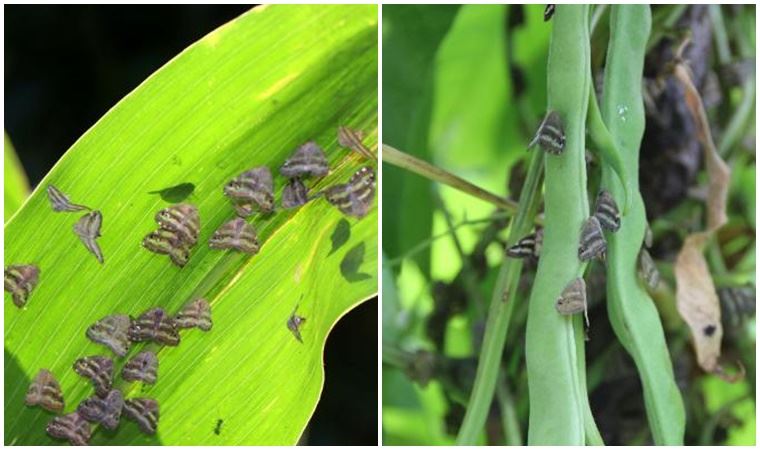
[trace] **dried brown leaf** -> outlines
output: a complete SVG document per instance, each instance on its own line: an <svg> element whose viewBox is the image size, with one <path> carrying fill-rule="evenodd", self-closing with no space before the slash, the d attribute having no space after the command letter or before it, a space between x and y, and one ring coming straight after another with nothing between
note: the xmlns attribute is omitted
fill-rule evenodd
<svg viewBox="0 0 760 450"><path fill-rule="evenodd" d="M720 318L720 305L714 284L703 254L703 248L709 237L709 233L695 233L687 237L682 248L677 257L674 268L677 285L676 299L679 313L689 326L693 337L699 365L708 372L714 372L717 368L723 331Z"/></svg>
<svg viewBox="0 0 760 450"><path fill-rule="evenodd" d="M708 231L714 231L727 222L726 206L730 176L730 169L717 152L711 133L709 124L701 98L692 81L688 68L684 63L680 62L674 66L673 75L684 86L685 100L694 119L700 141L704 147L706 168L709 180L707 204L708 222Z"/></svg>

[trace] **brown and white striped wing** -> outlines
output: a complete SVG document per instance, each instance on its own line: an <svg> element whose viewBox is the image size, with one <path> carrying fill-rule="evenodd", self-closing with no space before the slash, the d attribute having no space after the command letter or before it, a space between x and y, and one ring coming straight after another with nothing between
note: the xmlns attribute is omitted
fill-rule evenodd
<svg viewBox="0 0 760 450"><path fill-rule="evenodd" d="M515 244L508 248L506 252L507 256L514 258L539 257L542 244L543 234L543 230L539 228L536 232L530 234L522 238Z"/></svg>
<svg viewBox="0 0 760 450"><path fill-rule="evenodd" d="M52 185L48 185L47 189L47 193L52 209L56 212L74 212L91 209L83 205L72 204L68 196Z"/></svg>
<svg viewBox="0 0 760 450"><path fill-rule="evenodd" d="M570 315L582 312L586 313L587 307L586 296L586 286L583 278L576 278L567 285L562 292L559 298L556 300L555 307L558 312L563 315ZM588 325L588 316L586 315L586 322Z"/></svg>
<svg viewBox="0 0 760 450"><path fill-rule="evenodd" d="M78 222L74 224L73 228L75 233L88 250L92 253L101 264L104 262L102 252L96 240L100 235L100 231L102 224L102 214L98 211L93 211L82 216Z"/></svg>
<svg viewBox="0 0 760 450"><path fill-rule="evenodd" d="M329 171L328 163L323 151L315 142L309 141L296 149L280 168L280 173L287 178L298 178L311 176L318 177L325 176Z"/></svg>
<svg viewBox="0 0 760 450"><path fill-rule="evenodd" d="M77 359L73 366L76 373L91 380L98 396L105 397L111 389L112 384L113 362L110 358L102 356L89 356Z"/></svg>
<svg viewBox="0 0 760 450"><path fill-rule="evenodd" d="M159 224L160 228L172 231L184 242L192 246L197 242L200 230L200 217L197 207L191 204L178 204L161 210L156 214L155 221Z"/></svg>
<svg viewBox="0 0 760 450"><path fill-rule="evenodd" d="M191 328L196 327L204 331L209 331L212 327L211 310L210 306L206 300L202 298L198 298L188 304L179 312L175 318L176 323L178 328Z"/></svg>
<svg viewBox="0 0 760 450"><path fill-rule="evenodd" d="M136 422L141 430L146 434L152 435L156 433L159 417L159 406L156 400L148 398L136 398L126 400L124 406L124 415L129 419Z"/></svg>
<svg viewBox="0 0 760 450"><path fill-rule="evenodd" d="M88 445L91 435L91 426L77 411L66 415L53 418L46 426L46 431L51 437L59 439L67 439L73 445Z"/></svg>
<svg viewBox="0 0 760 450"><path fill-rule="evenodd" d="M97 423L102 425L109 430L115 430L118 426L124 403L123 394L117 389L113 389L103 398L96 396L89 397L81 402L78 406L77 411L82 418L92 423Z"/></svg>
<svg viewBox="0 0 760 450"><path fill-rule="evenodd" d="M253 227L243 219L238 217L222 225L212 236L209 241L209 247L216 249L232 249L251 254L256 254L259 250L259 244L256 231Z"/></svg>
<svg viewBox="0 0 760 450"><path fill-rule="evenodd" d="M41 369L36 376L29 388L25 397L25 402L27 406L34 406L38 405L49 411L59 413L63 411L65 404L62 392L59 384L51 372L45 369Z"/></svg>
<svg viewBox="0 0 760 450"><path fill-rule="evenodd" d="M85 335L92 341L103 345L109 348L112 352L123 358L127 353L131 344L128 338L128 332L131 322L129 316L122 314L116 314L107 316L88 327Z"/></svg>
<svg viewBox="0 0 760 450"><path fill-rule="evenodd" d="M558 155L563 153L566 138L562 121L558 113L554 111L549 111L541 123L533 139L528 146L529 148L537 144L545 151L553 155Z"/></svg>
<svg viewBox="0 0 760 450"><path fill-rule="evenodd" d="M155 384L157 380L158 363L158 359L155 353L151 351L143 351L128 361L122 369L122 376L124 380L132 382L136 381L140 381L147 384Z"/></svg>
<svg viewBox="0 0 760 450"><path fill-rule="evenodd" d="M578 256L581 261L587 261L593 258L605 259L606 251L607 247L600 222L595 216L591 216L585 222L581 232L578 250Z"/></svg>
<svg viewBox="0 0 760 450"><path fill-rule="evenodd" d="M158 343L170 346L175 346L179 344L180 338L176 325L172 317L167 314L162 308L152 308L141 315L132 322L128 333L130 341L137 342L151 340Z"/></svg>
<svg viewBox="0 0 760 450"><path fill-rule="evenodd" d="M618 207L612 195L607 190L601 190L597 198L594 215L596 216L603 228L612 232L615 232L619 230L621 223Z"/></svg>
<svg viewBox="0 0 760 450"><path fill-rule="evenodd" d="M282 192L281 204L284 209L289 209L299 207L305 204L309 201L308 196L308 190L301 180L296 178L290 180L288 184L284 188Z"/></svg>
<svg viewBox="0 0 760 450"><path fill-rule="evenodd" d="M4 290L11 294L13 299L14 305L21 308L25 305L31 292L38 283L40 270L34 265L10 265L4 269Z"/></svg>
<svg viewBox="0 0 760 450"><path fill-rule="evenodd" d="M638 270L638 275L648 288L653 290L657 288L660 278L660 274L650 254L645 248L641 248L638 260L639 265Z"/></svg>
<svg viewBox="0 0 760 450"><path fill-rule="evenodd" d="M159 254L168 255L175 265L182 267L188 262L190 256L189 249L189 244L185 242L177 232L165 229L160 229L148 234L142 241L142 246L152 252Z"/></svg>
<svg viewBox="0 0 760 450"><path fill-rule="evenodd" d="M367 167L363 167L353 175L347 184L334 186L325 190L325 198L332 204L340 209L344 214L360 218L366 215L371 205L374 198L375 186L375 176L373 171Z"/></svg>

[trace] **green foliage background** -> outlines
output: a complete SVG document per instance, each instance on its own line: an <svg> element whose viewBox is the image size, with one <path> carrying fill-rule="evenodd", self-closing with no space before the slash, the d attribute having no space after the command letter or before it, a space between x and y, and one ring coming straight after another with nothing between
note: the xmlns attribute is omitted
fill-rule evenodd
<svg viewBox="0 0 760 450"><path fill-rule="evenodd" d="M5 444L54 444L44 431L51 414L22 405L30 379L43 367L55 373L64 392L68 412L93 391L88 381L73 373L72 362L80 356L111 353L84 338L87 326L107 314L126 313L135 316L155 305L174 313L190 299L203 295L212 305L214 328L209 332L184 330L179 348L148 347L158 352L160 364L157 385L143 386L116 381L127 397L155 397L162 406L157 436L147 437L125 419L116 433L94 432L92 444L252 445L297 443L317 404L324 380L322 355L327 334L341 315L377 292L377 208L360 220L349 218L349 234L336 249L331 238L345 216L321 198L301 208L252 218L263 246L256 256L210 250L205 243L216 228L235 216L231 204L221 193L224 183L247 168L267 164L275 175L275 196L278 200L285 181L276 170L298 145L313 139L325 149L332 171L327 177L307 182L313 192L346 180L367 161L336 143L338 125L346 125L367 133L366 143L374 148L377 140L377 7L372 5L322 6L258 6L189 47L127 96L74 144L5 226L5 263L36 263L41 269L40 284L20 311L5 297ZM196 187L186 201L199 207L202 227L199 243L192 251L189 264L181 269L140 247L141 238L156 227L152 216L169 203L151 192L189 181ZM73 198L102 211L104 219L100 244L106 258L101 267L70 231L78 215L52 212L44 190L51 182ZM285 325L295 307L307 320L302 329L304 344L295 340ZM225 420L222 434L213 432L218 420ZM134 345L128 358L144 348ZM6 191L13 180L6 171ZM117 372L125 359L116 361Z"/></svg>
<svg viewBox="0 0 760 450"><path fill-rule="evenodd" d="M496 194L506 195L511 168L527 159L526 145L546 107L546 65L551 25L543 21L543 5L523 5L524 22L507 34L508 24L516 18L517 6L507 5L422 6L385 5L383 11L383 142L430 162ZM443 236L450 229L434 198L439 195L454 224L488 217L494 211L493 206L385 163L383 170L383 342L384 347L383 386L383 442L388 445L451 445L455 442L456 428L448 429L451 387L435 377L425 388L411 381L387 349L399 349L409 352L433 348L425 329L434 305L432 291L437 281L450 282L462 271L462 260L453 240ZM704 397L708 405L701 420L715 414L720 407L743 393L751 398L732 406L731 413L743 424L730 429L725 444L755 443L754 377L733 386L706 376L693 393ZM523 434L527 426L527 390L522 369L524 321L530 286L525 286L525 297L518 295L515 315L505 351L505 364L510 367L511 384L517 386L513 402ZM468 297L468 310L454 314L446 329L443 356L450 358L476 358L479 350L473 346L479 324L478 300ZM754 223L754 157L738 156L732 178L731 197L743 207L729 211L735 221ZM494 243L486 250L488 272L477 291L481 301L489 301L504 248ZM456 234L466 254L472 251L484 225L457 227ZM589 365L589 385L594 385L604 378L604 364ZM754 243L746 258L735 270L744 274L754 269ZM510 75L510 62L522 70L520 87ZM687 352L692 350L679 338L676 351ZM433 240L430 246L412 254L414 247ZM466 407L466 391L463 400L453 408ZM754 319L745 326L754 329ZM667 274L670 263L661 269ZM670 9L654 13L667 14Z"/></svg>

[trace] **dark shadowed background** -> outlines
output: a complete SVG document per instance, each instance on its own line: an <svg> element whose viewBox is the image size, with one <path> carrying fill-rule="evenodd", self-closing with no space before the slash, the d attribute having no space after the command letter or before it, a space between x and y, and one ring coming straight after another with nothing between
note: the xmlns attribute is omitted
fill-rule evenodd
<svg viewBox="0 0 760 450"><path fill-rule="evenodd" d="M32 186L36 185L68 148L106 112L147 77L185 48L211 31L247 10L249 6L240 5L116 6L15 6L5 6L5 129L14 145ZM329 337L324 355L326 376L322 397L301 443L312 445L376 445L377 439L377 298L359 306L339 321Z"/></svg>

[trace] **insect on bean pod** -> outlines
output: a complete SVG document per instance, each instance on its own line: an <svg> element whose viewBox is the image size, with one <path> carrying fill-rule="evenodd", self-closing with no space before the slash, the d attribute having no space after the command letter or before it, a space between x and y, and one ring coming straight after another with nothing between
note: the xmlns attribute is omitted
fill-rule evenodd
<svg viewBox="0 0 760 450"><path fill-rule="evenodd" d="M604 261L607 247L600 222L595 216L591 216L586 221L583 226L580 237L580 241L578 249L578 256L581 261L586 261L597 257Z"/></svg>
<svg viewBox="0 0 760 450"><path fill-rule="evenodd" d="M612 195L607 190L601 190L597 198L594 215L599 220L601 227L609 231L614 232L619 230L621 223L618 207Z"/></svg>
<svg viewBox="0 0 760 450"><path fill-rule="evenodd" d="M539 257L542 245L543 237L543 228L539 228L534 232L522 238L515 244L510 247L506 250L506 255L513 258Z"/></svg>
<svg viewBox="0 0 760 450"><path fill-rule="evenodd" d="M555 306L557 311L563 315L571 315L584 311L585 320L588 327L589 323L587 311L586 286L584 279L579 277L571 281L563 290L560 296L556 301Z"/></svg>
<svg viewBox="0 0 760 450"><path fill-rule="evenodd" d="M658 286L660 278L660 274L649 252L644 247L640 251L638 259L638 275L648 288L653 290Z"/></svg>
<svg viewBox="0 0 760 450"><path fill-rule="evenodd" d="M559 115L556 111L549 111L541 122L533 139L528 145L529 149L537 144L546 152L553 155L559 155L563 153L565 145L566 138L562 121Z"/></svg>

